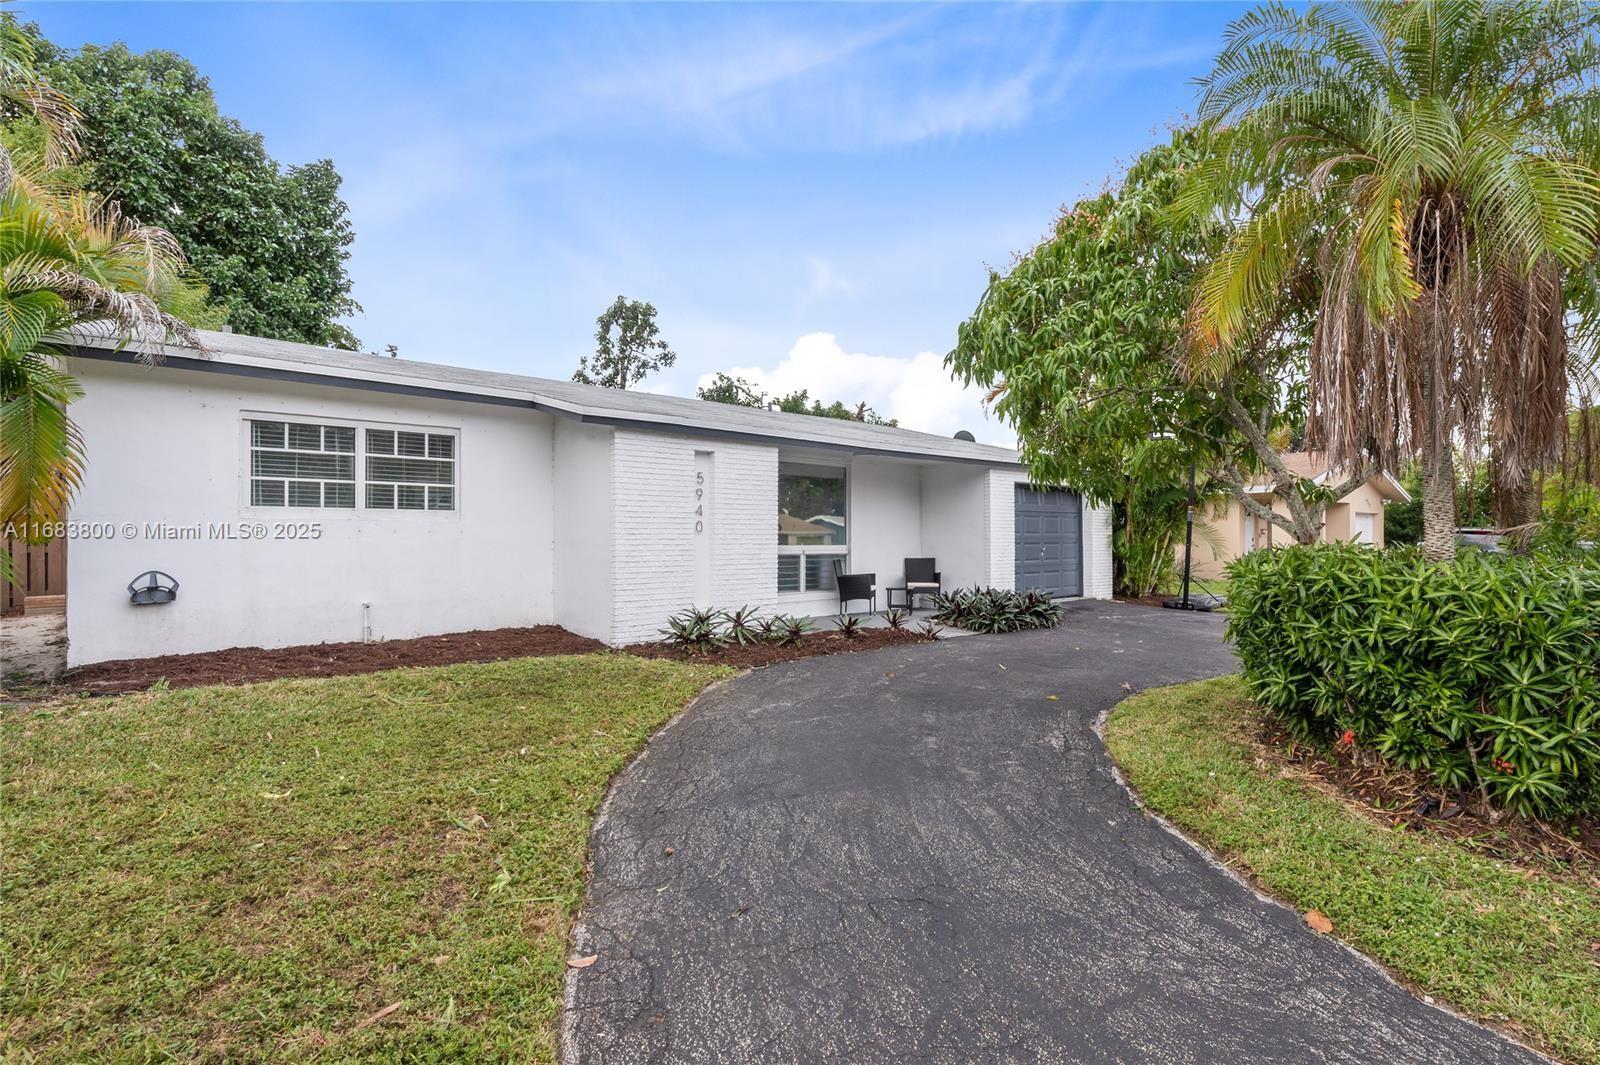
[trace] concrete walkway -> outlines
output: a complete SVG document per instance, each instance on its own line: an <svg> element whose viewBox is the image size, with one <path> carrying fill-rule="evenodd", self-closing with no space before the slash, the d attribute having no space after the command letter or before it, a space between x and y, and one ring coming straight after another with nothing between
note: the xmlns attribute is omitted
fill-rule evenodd
<svg viewBox="0 0 1600 1065"><path fill-rule="evenodd" d="M568 1061L619 1062L1425 1062L1434 1064L1543 1061L1486 1030L1423 1004L1352 952L1303 928L1296 914L1261 899L1137 809L1116 779L1092 722L1129 691L1230 671L1219 618L1115 604L1073 603L1058 631L970 639L810 660L751 673L707 693L620 777L593 835L594 874L577 950L599 960L569 972L566 1053Z"/></svg>

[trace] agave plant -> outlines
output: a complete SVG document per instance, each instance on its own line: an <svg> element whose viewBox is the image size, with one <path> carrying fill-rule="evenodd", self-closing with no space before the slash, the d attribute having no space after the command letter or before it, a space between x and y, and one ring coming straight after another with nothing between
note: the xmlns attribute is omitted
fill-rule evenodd
<svg viewBox="0 0 1600 1065"><path fill-rule="evenodd" d="M722 613L714 609L690 608L668 618L666 628L659 630L664 642L696 654L709 652L727 646L729 639L720 629Z"/></svg>

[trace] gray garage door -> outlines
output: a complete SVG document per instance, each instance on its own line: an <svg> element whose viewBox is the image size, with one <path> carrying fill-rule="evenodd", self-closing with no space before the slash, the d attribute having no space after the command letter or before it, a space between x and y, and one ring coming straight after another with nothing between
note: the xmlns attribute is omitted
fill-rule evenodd
<svg viewBox="0 0 1600 1065"><path fill-rule="evenodd" d="M1015 587L1041 589L1055 596L1082 595L1082 526L1080 498L1077 494L1057 489L1034 489L1018 484L1015 490Z"/></svg>

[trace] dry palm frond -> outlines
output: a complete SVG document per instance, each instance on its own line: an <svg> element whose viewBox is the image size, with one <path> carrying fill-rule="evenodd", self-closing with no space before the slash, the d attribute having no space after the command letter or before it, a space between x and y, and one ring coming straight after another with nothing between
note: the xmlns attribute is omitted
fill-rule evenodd
<svg viewBox="0 0 1600 1065"><path fill-rule="evenodd" d="M1575 373L1595 369L1600 305L1594 282L1600 231L1600 7L1568 0L1539 3L1421 0L1415 3L1262 8L1238 20L1203 87L1201 116L1219 134L1179 208L1191 216L1212 210L1252 212L1198 287L1190 317L1190 370L1215 372L1236 360L1250 324L1289 297L1289 279L1301 263L1313 268L1323 287L1310 354L1308 446L1326 451L1338 466L1373 460L1390 471L1412 454L1442 469L1461 445L1471 460L1488 440L1508 491L1557 457L1565 434L1567 401ZM1569 340L1568 308L1585 327L1577 348Z"/></svg>

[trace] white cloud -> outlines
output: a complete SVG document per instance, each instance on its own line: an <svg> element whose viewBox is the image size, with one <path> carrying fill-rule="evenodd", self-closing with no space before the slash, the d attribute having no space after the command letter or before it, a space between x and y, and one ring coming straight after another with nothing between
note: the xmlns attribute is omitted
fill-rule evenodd
<svg viewBox="0 0 1600 1065"><path fill-rule="evenodd" d="M1006 425L984 413L981 389L964 386L951 378L940 355L927 351L905 357L846 352L832 333L818 332L801 336L783 359L773 367L743 366L726 371L773 395L784 395L803 389L822 402L866 403L883 416L896 419L901 426L944 436L966 428L980 441L1014 447L1015 435ZM709 385L715 374L702 374L698 385Z"/></svg>

